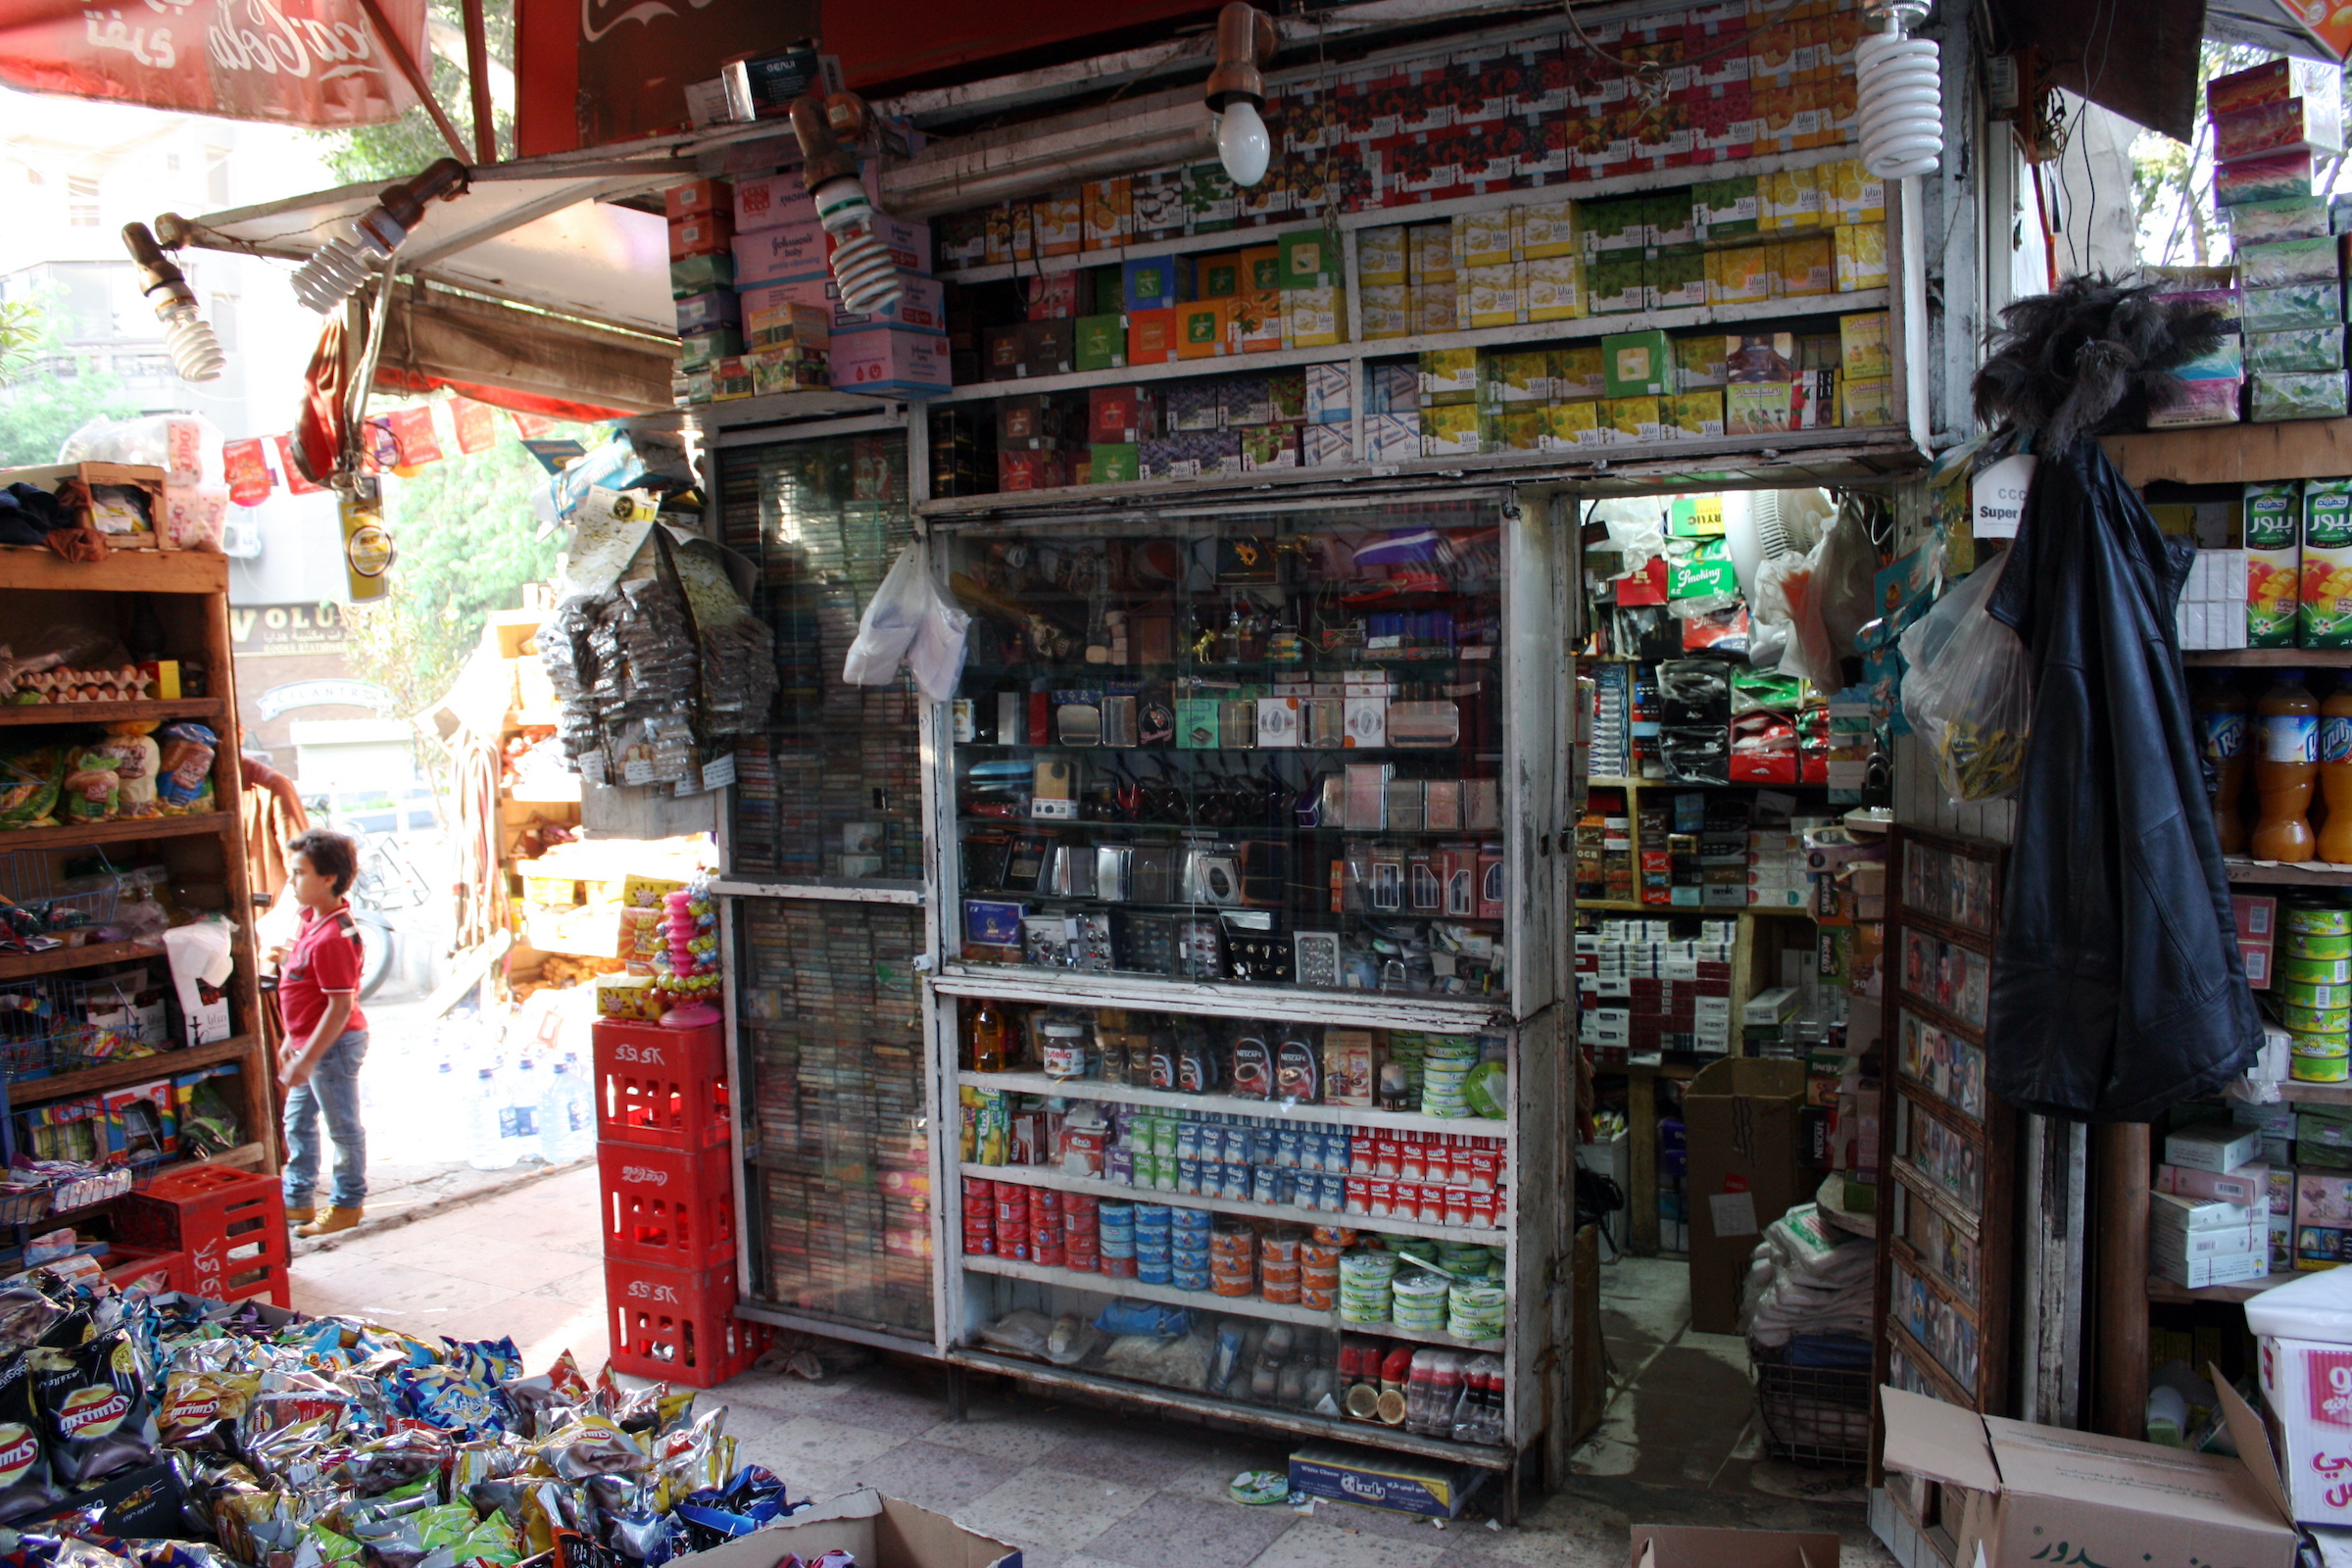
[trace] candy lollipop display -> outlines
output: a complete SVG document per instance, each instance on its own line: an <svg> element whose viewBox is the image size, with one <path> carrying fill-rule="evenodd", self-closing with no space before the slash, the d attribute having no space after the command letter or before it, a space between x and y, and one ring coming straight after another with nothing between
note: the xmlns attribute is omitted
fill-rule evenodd
<svg viewBox="0 0 2352 1568"><path fill-rule="evenodd" d="M668 973L656 979L656 987L670 1004L662 1018L664 1026L683 1030L717 1021L721 1015L715 1004L719 982L716 959L715 912L706 891L699 883L695 889L666 893L663 931L667 946Z"/></svg>

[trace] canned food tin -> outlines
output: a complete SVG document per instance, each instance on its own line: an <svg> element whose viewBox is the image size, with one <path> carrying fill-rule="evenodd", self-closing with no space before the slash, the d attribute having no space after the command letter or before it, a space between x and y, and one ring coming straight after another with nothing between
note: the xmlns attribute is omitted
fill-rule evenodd
<svg viewBox="0 0 2352 1568"><path fill-rule="evenodd" d="M2282 957L2297 959L2335 959L2352 958L2352 934L2309 934L2289 932L2280 939L2279 953Z"/></svg>
<svg viewBox="0 0 2352 1568"><path fill-rule="evenodd" d="M2285 928L2290 933L2321 935L2352 935L2352 907L2334 906L2290 903L2284 910Z"/></svg>
<svg viewBox="0 0 2352 1568"><path fill-rule="evenodd" d="M2334 1008L2314 1008L2291 1004L2281 1004L2279 1021L2291 1032L2299 1034L2345 1036L2348 1030L2352 1030L2352 1009Z"/></svg>
<svg viewBox="0 0 2352 1568"><path fill-rule="evenodd" d="M2324 959L2320 958L2281 958L2278 964L2278 976L2280 980L2297 983L2341 985L2352 984L2352 958Z"/></svg>
<svg viewBox="0 0 2352 1568"><path fill-rule="evenodd" d="M2323 1057L2344 1055L2352 1055L2352 1042L2343 1033L2307 1033L2289 1030L2290 1048L2293 1054Z"/></svg>
<svg viewBox="0 0 2352 1568"><path fill-rule="evenodd" d="M2352 1008L2352 986L2340 983L2327 984L2281 980L2277 987L2283 1004L2313 1011L2334 1011Z"/></svg>
<svg viewBox="0 0 2352 1568"><path fill-rule="evenodd" d="M2337 1083L2352 1081L2352 1056L2308 1056L2297 1054L2290 1061L2290 1080L2301 1082Z"/></svg>

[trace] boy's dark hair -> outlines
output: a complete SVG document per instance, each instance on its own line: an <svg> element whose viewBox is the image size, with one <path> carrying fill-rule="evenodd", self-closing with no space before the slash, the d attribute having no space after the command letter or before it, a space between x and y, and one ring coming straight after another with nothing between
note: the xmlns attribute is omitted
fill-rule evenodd
<svg viewBox="0 0 2352 1568"><path fill-rule="evenodd" d="M356 880L358 869L358 850L355 841L348 836L322 829L309 829L292 840L285 846L287 855L301 854L313 870L331 879L337 898L347 895Z"/></svg>

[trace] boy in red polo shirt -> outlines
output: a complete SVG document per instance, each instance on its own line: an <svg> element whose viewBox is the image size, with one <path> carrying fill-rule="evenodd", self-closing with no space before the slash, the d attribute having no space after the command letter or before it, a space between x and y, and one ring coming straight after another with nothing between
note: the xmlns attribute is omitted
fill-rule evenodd
<svg viewBox="0 0 2352 1568"><path fill-rule="evenodd" d="M366 1148L358 1079L368 1045L367 1022L357 1005L362 966L359 935L343 901L357 875L357 846L345 835L312 829L287 844L288 886L302 909L300 928L293 940L270 954L279 966L277 995L285 1029L279 1055L279 1080L287 1090L283 1122L287 1156L282 1178L287 1217L300 1236L318 1236L354 1228L363 1219L366 1191ZM319 1218L313 1200L321 1162L317 1124L322 1112L335 1151L329 1211Z"/></svg>

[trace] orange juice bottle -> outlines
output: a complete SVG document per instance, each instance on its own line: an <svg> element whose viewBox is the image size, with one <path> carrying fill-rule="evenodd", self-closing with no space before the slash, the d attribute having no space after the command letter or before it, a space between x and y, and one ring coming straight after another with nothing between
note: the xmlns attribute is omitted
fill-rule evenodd
<svg viewBox="0 0 2352 1568"><path fill-rule="evenodd" d="M2251 853L2258 859L2302 863L2314 858L2317 840L2307 816L2319 772L2318 737L2320 705L2306 687L2302 670L2281 669L2256 706L2257 748L2253 766L2260 812L2252 834Z"/></svg>
<svg viewBox="0 0 2352 1568"><path fill-rule="evenodd" d="M2252 748L2249 703L2243 691L2225 675L2198 683L2193 700L2203 755L2215 767L2219 783L2213 808L2221 850L2226 855L2244 855L2249 833L2241 808ZM2352 743L2352 727L2347 728L2347 741Z"/></svg>
<svg viewBox="0 0 2352 1568"><path fill-rule="evenodd" d="M2321 708L2319 746L2321 788L2328 813L2317 837L2318 858L2334 863L2352 863L2352 678L2342 679Z"/></svg>

